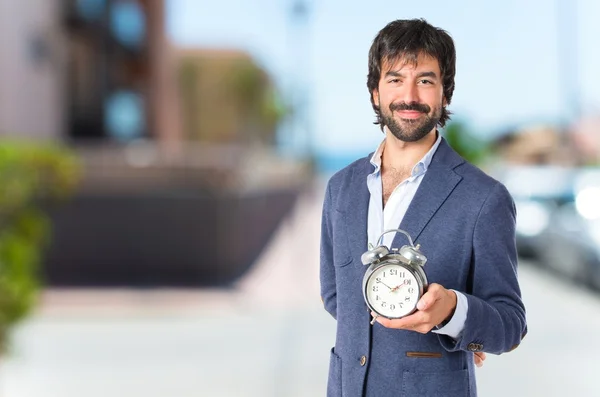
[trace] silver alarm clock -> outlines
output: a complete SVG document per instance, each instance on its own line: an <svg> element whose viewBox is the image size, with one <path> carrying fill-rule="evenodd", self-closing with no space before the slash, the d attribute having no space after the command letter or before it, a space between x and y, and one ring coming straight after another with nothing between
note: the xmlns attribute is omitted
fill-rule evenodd
<svg viewBox="0 0 600 397"><path fill-rule="evenodd" d="M417 302L426 291L428 283L426 275L423 269L427 259L420 251L420 245L415 246L410 236L406 231L399 229L391 229L382 233L378 240L376 247L364 253L361 257L362 264L369 266L363 278L363 295L368 308L379 316L394 319L401 318L411 314L416 310ZM380 243L384 235L391 232L401 232L408 238L409 245L404 245L400 249L394 248L390 249Z"/></svg>

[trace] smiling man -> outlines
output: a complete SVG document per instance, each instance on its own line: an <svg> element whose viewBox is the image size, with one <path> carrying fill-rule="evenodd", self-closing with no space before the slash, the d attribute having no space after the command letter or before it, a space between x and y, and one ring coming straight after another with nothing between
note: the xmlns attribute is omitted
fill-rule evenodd
<svg viewBox="0 0 600 397"><path fill-rule="evenodd" d="M446 142L437 130L449 120L448 106L453 96L456 57L453 40L446 32L420 20L398 20L389 24L378 33L370 49L367 84L376 119L386 137L374 153L353 163L333 176L327 185L322 218L320 270L321 292L325 308L337 321L336 344L331 353L327 395L348 397L411 396L477 396L474 367L483 363L485 352L498 354L515 349L526 333L526 318L517 277L517 257L515 245L515 211L512 199L504 186L461 158ZM407 231L429 259L424 269L430 285L417 304L418 310L403 318L389 319L372 314L363 299L362 282L366 270L360 255L376 244L383 231L397 228ZM382 245L399 248L408 242L402 233L388 233L383 238Z"/></svg>

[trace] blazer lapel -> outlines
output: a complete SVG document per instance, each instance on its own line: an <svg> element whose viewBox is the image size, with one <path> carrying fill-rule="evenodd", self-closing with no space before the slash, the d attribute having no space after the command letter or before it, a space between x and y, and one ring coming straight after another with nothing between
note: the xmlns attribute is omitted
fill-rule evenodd
<svg viewBox="0 0 600 397"><path fill-rule="evenodd" d="M400 225L400 229L407 231L415 243L426 225L451 193L462 178L462 177L452 170L464 161L446 142L443 138L418 189ZM398 247L407 244L407 239L403 234L397 233L393 242L393 247Z"/></svg>
<svg viewBox="0 0 600 397"><path fill-rule="evenodd" d="M360 263L360 257L367 249L367 243L368 239L367 234L368 210L370 195L367 185L367 177L374 169L369 160L370 156L365 159L363 163L356 167L353 172L347 200L344 207L345 216L345 221L347 229L348 242L350 246L353 258Z"/></svg>

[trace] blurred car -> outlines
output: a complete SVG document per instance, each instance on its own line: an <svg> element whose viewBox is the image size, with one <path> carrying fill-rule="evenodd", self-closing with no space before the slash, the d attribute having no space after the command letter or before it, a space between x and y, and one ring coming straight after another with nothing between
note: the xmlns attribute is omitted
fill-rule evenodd
<svg viewBox="0 0 600 397"><path fill-rule="evenodd" d="M513 197L517 211L516 230L518 251L520 256L534 259L540 265L557 273L569 280L600 290L600 168L575 168L555 166L515 166L506 168L494 175L503 182Z"/></svg>
<svg viewBox="0 0 600 397"><path fill-rule="evenodd" d="M539 244L536 254L542 264L565 276L570 280L587 285L600 290L600 168L584 168L575 170L572 176L572 193L566 201L562 202L550 213L549 224L538 237Z"/></svg>
<svg viewBox="0 0 600 397"><path fill-rule="evenodd" d="M516 225L517 247L519 255L527 258L540 259L540 254L545 248L544 235L551 223L551 219L555 211L566 203L572 201L572 184L574 169L569 167L551 166L510 166L496 172L494 176L503 182L513 197L517 213Z"/></svg>

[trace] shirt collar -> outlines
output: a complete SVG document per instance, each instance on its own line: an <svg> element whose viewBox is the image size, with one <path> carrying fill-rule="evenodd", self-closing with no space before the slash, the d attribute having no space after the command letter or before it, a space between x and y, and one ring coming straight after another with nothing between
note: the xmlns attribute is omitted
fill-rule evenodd
<svg viewBox="0 0 600 397"><path fill-rule="evenodd" d="M425 173L426 172L437 149L440 143L442 138L440 133L436 131L437 138L434 144L421 160L414 165L411 172L411 179ZM385 138L379 145L377 149L373 155L370 160L371 163L375 168L372 174L376 174L380 172L381 168L381 158L385 144Z"/></svg>

